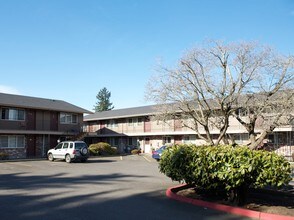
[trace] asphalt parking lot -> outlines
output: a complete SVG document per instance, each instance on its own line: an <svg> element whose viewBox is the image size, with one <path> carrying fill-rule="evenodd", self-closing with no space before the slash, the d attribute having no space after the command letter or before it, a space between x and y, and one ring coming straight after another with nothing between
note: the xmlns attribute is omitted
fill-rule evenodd
<svg viewBox="0 0 294 220"><path fill-rule="evenodd" d="M220 220L225 219L249 219L238 216L194 206L189 204L182 203L169 199L165 196L165 192L168 187L180 184L172 181L159 172L158 167L158 163L150 157L142 155L131 155L122 157L121 156L102 158L90 158L87 163L67 163L63 161L58 161L50 162L46 160L34 161L4 162L0 163L0 218L4 220L23 219L132 219L206 219L204 220L216 219Z"/></svg>

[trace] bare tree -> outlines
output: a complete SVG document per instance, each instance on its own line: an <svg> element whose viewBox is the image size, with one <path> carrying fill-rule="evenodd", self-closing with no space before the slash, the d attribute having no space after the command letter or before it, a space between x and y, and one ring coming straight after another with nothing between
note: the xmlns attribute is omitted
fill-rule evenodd
<svg viewBox="0 0 294 220"><path fill-rule="evenodd" d="M243 97L239 103L240 109L234 115L239 122L245 127L249 135L249 140L248 145L250 149L256 149L261 144L268 134L272 133L274 129L283 126L287 126L291 124L294 118L293 110L294 104L294 74L293 70L294 66L294 60L292 56L284 57L271 53L265 58L265 62L262 71L258 72L255 83L252 87L252 91L243 96ZM237 113L243 112L243 117Z"/></svg>
<svg viewBox="0 0 294 220"><path fill-rule="evenodd" d="M147 99L151 100L158 104L159 112L157 116L160 120L173 119L182 120L183 126L194 130L198 137L211 145L218 145L222 139L225 143L228 136L227 132L230 116L234 115L247 130L249 132L248 126L255 126L256 119L250 125L235 113L238 110L247 108L249 103L253 103L253 99L245 98L247 94L258 94L265 89L264 86L270 86L264 82L270 81L267 76L274 70L279 71L282 65L285 71L285 80L280 79L281 74L276 73L275 78L281 80L286 85L293 81L293 71L291 79L286 65L291 66L290 61L287 63L284 58L276 59L273 52L269 49L250 42L236 43L226 44L215 41L203 47L198 47L191 50L179 60L178 65L174 68L169 68L161 66L156 76L152 77L149 81L146 94ZM217 140L214 140L212 134L213 129L217 129L219 133ZM278 87L270 90L275 93L286 87L284 86ZM276 65L272 65L274 60ZM260 112L265 111L260 108ZM256 136L254 129L253 132Z"/></svg>

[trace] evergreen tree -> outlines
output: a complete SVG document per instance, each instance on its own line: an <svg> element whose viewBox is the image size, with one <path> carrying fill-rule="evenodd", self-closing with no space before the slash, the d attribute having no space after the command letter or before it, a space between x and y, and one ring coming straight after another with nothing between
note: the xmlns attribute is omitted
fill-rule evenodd
<svg viewBox="0 0 294 220"><path fill-rule="evenodd" d="M112 93L108 91L105 87L101 89L96 96L97 100L96 105L95 105L93 110L96 112L107 111L112 110L114 107L110 101L111 94Z"/></svg>

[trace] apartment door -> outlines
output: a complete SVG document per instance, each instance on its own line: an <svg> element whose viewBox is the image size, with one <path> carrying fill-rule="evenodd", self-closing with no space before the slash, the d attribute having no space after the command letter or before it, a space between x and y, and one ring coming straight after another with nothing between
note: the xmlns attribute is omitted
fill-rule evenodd
<svg viewBox="0 0 294 220"><path fill-rule="evenodd" d="M28 135L27 138L27 156L28 158L33 157L37 156L36 155L36 149L35 147L36 143L36 139L34 135Z"/></svg>
<svg viewBox="0 0 294 220"><path fill-rule="evenodd" d="M50 130L53 131L58 131L58 113L56 112L50 112Z"/></svg>
<svg viewBox="0 0 294 220"><path fill-rule="evenodd" d="M178 119L177 118L174 122L174 130L177 131L182 131L182 121Z"/></svg>
<svg viewBox="0 0 294 220"><path fill-rule="evenodd" d="M35 130L36 128L36 112L33 110L28 110L27 113L26 118L27 116L26 120L27 124L26 126L27 130Z"/></svg>
<svg viewBox="0 0 294 220"><path fill-rule="evenodd" d="M145 141L144 146L144 153L151 153L151 149L150 138L146 137L144 143Z"/></svg>
<svg viewBox="0 0 294 220"><path fill-rule="evenodd" d="M149 118L145 118L144 125L144 132L151 132L151 122Z"/></svg>

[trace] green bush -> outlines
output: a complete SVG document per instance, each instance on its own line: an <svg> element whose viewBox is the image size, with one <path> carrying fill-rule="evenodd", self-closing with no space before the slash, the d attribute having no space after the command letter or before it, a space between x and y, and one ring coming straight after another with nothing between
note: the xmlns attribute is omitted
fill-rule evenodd
<svg viewBox="0 0 294 220"><path fill-rule="evenodd" d="M175 181L184 181L188 184L195 185L209 190L224 189L228 194L233 195L230 199L239 204L243 203L246 198L246 192L249 187L259 187L270 186L279 187L288 184L291 179L290 174L290 163L286 161L283 157L272 152L262 151L253 151L246 147L220 146L216 147L176 145L164 151L159 165L160 171Z"/></svg>
<svg viewBox="0 0 294 220"><path fill-rule="evenodd" d="M10 157L9 156L8 154L4 152L0 152L0 160L6 160Z"/></svg>
<svg viewBox="0 0 294 220"><path fill-rule="evenodd" d="M116 155L118 153L117 148L113 147L107 143L103 142L98 142L100 143L92 144L89 146L89 150L91 155Z"/></svg>

